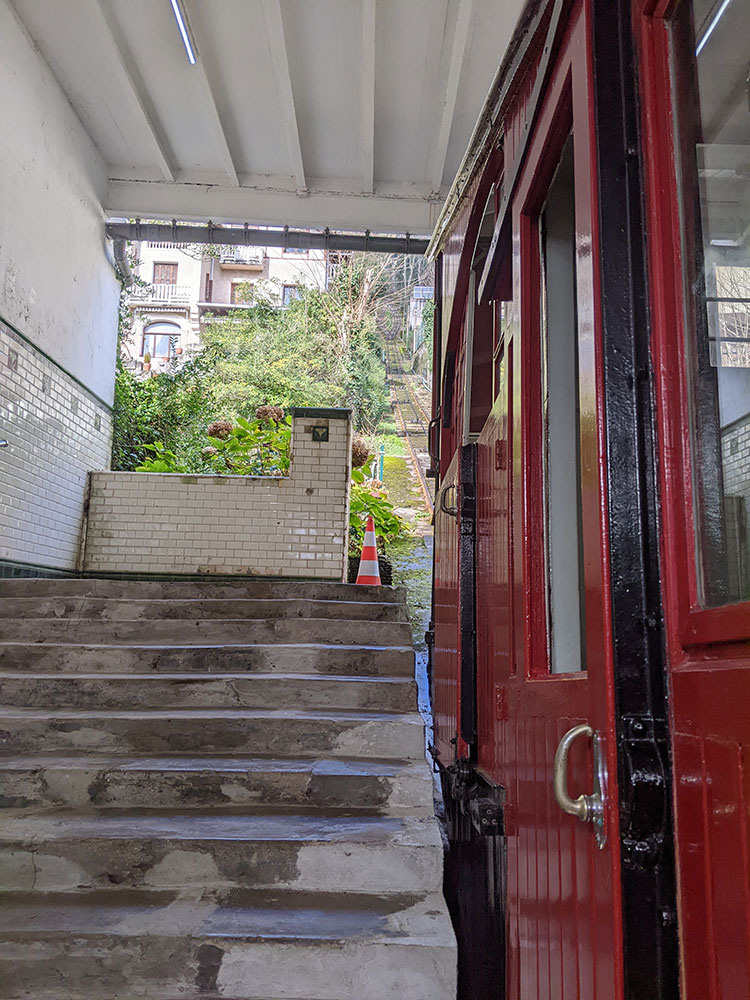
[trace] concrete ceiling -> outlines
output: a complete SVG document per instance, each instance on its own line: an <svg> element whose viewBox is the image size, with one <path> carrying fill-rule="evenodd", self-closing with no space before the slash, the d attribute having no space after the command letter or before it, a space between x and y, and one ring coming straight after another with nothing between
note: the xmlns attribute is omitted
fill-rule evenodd
<svg viewBox="0 0 750 1000"><path fill-rule="evenodd" d="M198 54L195 66L189 63L170 0L10 0L104 159L110 180L106 208L112 215L226 221L422 234L429 234L452 181L524 0L180 0Z"/></svg>

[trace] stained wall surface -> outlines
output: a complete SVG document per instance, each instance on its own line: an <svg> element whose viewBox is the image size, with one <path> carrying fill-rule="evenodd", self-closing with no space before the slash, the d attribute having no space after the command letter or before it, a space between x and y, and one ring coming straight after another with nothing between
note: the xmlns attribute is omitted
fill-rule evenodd
<svg viewBox="0 0 750 1000"><path fill-rule="evenodd" d="M9 442L0 452L0 574L37 568L70 571L76 569L87 471L108 467L111 432L110 406L113 396L119 286L106 244L101 204L107 188L104 163L48 68L30 41L8 4L0 4L0 92L6 97L0 104L0 221L0 438Z"/></svg>

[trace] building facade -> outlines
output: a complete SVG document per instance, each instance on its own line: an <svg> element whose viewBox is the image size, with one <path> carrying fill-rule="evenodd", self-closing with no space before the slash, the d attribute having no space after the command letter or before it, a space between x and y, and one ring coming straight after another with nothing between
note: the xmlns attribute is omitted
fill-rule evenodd
<svg viewBox="0 0 750 1000"><path fill-rule="evenodd" d="M132 319L130 336L122 343L126 358L140 370L161 370L175 357L201 346L201 328L215 316L225 316L231 309L250 304L253 297L252 286L259 285L282 309L299 296L302 287L325 289L327 272L326 254L325 250L299 250L290 248L246 246L220 246L205 255L199 247L175 243L145 241L137 245L135 273L138 280L128 296Z"/></svg>

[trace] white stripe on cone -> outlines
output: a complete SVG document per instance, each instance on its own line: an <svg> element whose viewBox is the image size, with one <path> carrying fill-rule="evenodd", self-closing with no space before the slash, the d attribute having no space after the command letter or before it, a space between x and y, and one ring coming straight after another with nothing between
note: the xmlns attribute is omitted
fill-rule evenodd
<svg viewBox="0 0 750 1000"><path fill-rule="evenodd" d="M381 585L381 581L377 556L376 542L373 517L369 516L367 522L359 569L356 583L365 585Z"/></svg>

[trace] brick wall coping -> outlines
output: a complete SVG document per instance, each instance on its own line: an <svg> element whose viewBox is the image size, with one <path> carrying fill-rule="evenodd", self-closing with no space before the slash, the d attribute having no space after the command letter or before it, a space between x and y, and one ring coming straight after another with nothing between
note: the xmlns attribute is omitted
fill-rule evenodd
<svg viewBox="0 0 750 1000"><path fill-rule="evenodd" d="M271 476L220 474L214 473L167 473L141 472L114 470L108 470L104 473L109 481L117 477L138 477L139 481L147 478L152 479L159 479L180 480L189 484L201 482L214 481L219 485L236 481L250 484L259 482L263 483L284 482L290 478L289 474L282 476Z"/></svg>
<svg viewBox="0 0 750 1000"><path fill-rule="evenodd" d="M293 417L300 418L341 419L346 420L351 416L352 410L348 408L298 407L292 407L290 412Z"/></svg>

